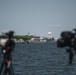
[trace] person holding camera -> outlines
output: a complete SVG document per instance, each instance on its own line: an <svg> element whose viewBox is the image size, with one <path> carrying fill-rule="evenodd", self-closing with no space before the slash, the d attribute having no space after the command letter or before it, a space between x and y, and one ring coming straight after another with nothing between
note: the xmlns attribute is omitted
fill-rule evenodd
<svg viewBox="0 0 76 75"><path fill-rule="evenodd" d="M2 48L2 52L4 57L0 70L0 75L1 75L4 65L5 67L5 71L4 69L3 75L7 75L7 73L10 75L14 74L11 72L12 60L12 55L11 54L14 49L15 45L14 39L13 41L12 39L14 32L13 31L9 31L9 32L4 35L7 35L8 37L7 41L6 41L4 46Z"/></svg>
<svg viewBox="0 0 76 75"><path fill-rule="evenodd" d="M66 50L69 54L69 63L71 66L75 53L76 55L76 29L73 29L73 32L69 31L64 31L61 33L61 37L57 40L57 46L61 48L67 47L66 48Z"/></svg>

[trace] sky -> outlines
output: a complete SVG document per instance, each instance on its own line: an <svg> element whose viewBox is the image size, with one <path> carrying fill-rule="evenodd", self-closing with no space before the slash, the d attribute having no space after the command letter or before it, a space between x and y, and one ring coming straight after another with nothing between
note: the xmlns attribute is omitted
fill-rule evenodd
<svg viewBox="0 0 76 75"><path fill-rule="evenodd" d="M59 37L61 32L64 31L72 31L75 27L76 29L76 0L0 0L0 33L4 31L10 30L14 30L15 32L15 34L20 35L29 35L27 34L32 35L43 36L48 37L48 35L49 37L48 32L51 32L53 37Z"/></svg>

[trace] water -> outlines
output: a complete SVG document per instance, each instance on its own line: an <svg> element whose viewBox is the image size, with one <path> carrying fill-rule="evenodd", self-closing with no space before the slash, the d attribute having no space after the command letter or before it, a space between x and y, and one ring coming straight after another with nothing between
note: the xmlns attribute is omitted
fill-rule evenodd
<svg viewBox="0 0 76 75"><path fill-rule="evenodd" d="M76 57L74 57L73 64L71 65L67 65L68 63L68 55L65 50L66 49L61 49L57 48L55 43L43 43L45 44L39 43L26 43L24 44L16 44L15 51L13 53L13 63L14 71L15 75L76 75ZM2 60L1 48L0 51L0 64Z"/></svg>

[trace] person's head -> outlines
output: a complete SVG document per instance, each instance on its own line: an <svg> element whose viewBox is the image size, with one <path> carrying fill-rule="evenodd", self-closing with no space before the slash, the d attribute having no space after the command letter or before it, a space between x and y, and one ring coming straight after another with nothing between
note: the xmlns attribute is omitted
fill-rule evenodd
<svg viewBox="0 0 76 75"><path fill-rule="evenodd" d="M8 36L8 38L12 38L14 33L14 31L10 31L6 33L6 36Z"/></svg>

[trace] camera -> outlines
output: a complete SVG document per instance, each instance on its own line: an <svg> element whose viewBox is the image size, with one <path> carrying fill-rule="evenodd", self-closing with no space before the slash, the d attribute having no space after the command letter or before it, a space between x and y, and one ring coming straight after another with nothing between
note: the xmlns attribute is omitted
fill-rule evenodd
<svg viewBox="0 0 76 75"><path fill-rule="evenodd" d="M65 31L61 32L60 37L57 41L57 47L63 48L64 47L68 47L76 49L76 29L73 29L73 31Z"/></svg>

